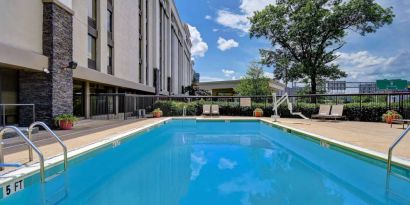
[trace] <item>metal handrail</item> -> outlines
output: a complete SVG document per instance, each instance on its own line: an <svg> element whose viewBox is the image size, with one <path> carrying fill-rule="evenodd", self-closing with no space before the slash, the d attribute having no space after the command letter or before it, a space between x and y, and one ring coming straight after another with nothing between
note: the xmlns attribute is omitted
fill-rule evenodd
<svg viewBox="0 0 410 205"><path fill-rule="evenodd" d="M43 127L47 131L55 138L62 147L63 148L64 156L64 170L67 170L68 162L67 152L67 148L63 141L43 122L34 122L29 126L28 131L29 139L32 140L32 133L33 129L35 126L39 126ZM32 149L33 148L29 147L29 157L31 161L33 157L32 154Z"/></svg>
<svg viewBox="0 0 410 205"><path fill-rule="evenodd" d="M19 136L23 138L26 143L37 153L40 161L40 172L41 182L44 183L45 181L45 174L44 161L44 157L40 150L34 145L32 141L25 136L17 127L13 126L5 126L0 132L0 141L4 140L3 139L3 136L6 130L14 130ZM2 150L2 146L4 145L0 144L0 162L3 163L4 161L4 156Z"/></svg>
<svg viewBox="0 0 410 205"><path fill-rule="evenodd" d="M392 161L392 154L394 149L408 133L410 131L410 127L408 127L396 140L390 147L388 152L387 169L387 174L389 175L391 171Z"/></svg>

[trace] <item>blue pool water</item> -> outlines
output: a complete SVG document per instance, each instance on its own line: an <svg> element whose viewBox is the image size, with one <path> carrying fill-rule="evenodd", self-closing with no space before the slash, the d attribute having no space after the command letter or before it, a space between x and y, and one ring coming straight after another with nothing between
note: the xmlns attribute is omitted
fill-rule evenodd
<svg viewBox="0 0 410 205"><path fill-rule="evenodd" d="M173 120L166 124L141 134L136 134L115 147L109 146L70 161L68 171L50 180L45 184L40 184L37 174L27 181L25 189L7 198L1 200L0 204L77 204L98 205L111 204L168 205L237 205L308 204L320 205L325 204L373 204L409 204L410 194L410 182L393 176L391 180L391 191L387 195L385 188L385 168L383 164L330 147L323 147L317 142L281 130L260 122L219 122L184 120Z"/></svg>

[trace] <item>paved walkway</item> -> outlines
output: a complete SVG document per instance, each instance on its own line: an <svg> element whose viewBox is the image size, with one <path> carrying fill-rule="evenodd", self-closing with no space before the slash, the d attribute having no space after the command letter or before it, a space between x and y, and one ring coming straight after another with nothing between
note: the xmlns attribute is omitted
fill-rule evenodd
<svg viewBox="0 0 410 205"><path fill-rule="evenodd" d="M393 128L384 123L355 122L347 121L323 121L295 119L279 119L278 122L284 125L302 130L368 149L382 153L387 153L388 148L393 142L403 131L402 125L394 125ZM67 146L69 151L75 149L97 142L108 137L157 122L162 119L152 118L151 119L123 121L83 121L75 127L76 129L69 131L57 131L58 135L62 137ZM5 144L5 162L12 162L27 163L28 157L27 146L16 141L16 139L8 139ZM45 158L49 158L61 154L61 147L51 138L46 136L43 131L33 137L45 156ZM410 161L410 135L398 146L394 153L396 156ZM218 119L256 119L251 117L215 117ZM271 118L263 118L269 120ZM34 162L37 162L36 157Z"/></svg>
<svg viewBox="0 0 410 205"><path fill-rule="evenodd" d="M59 137L65 141L71 139L84 136L98 132L125 125L133 123L140 120L82 120L77 122L72 130L53 130ZM5 154L13 153L27 149L25 142L21 138L17 137L12 137L14 138L9 138L4 140L3 150ZM39 131L38 133L34 134L32 138L36 145L41 146L51 144L57 142L49 136L51 135L45 131Z"/></svg>
<svg viewBox="0 0 410 205"><path fill-rule="evenodd" d="M291 119L279 119L278 122L282 124L312 133L320 135L343 142L361 147L382 153L387 154L389 147L399 136L403 132L402 125L395 125L391 128L389 124L383 123L364 122L348 121L323 121L313 120ZM396 156L410 161L410 134L398 145L394 151L394 156Z"/></svg>
<svg viewBox="0 0 410 205"><path fill-rule="evenodd" d="M75 129L68 131L56 131L66 145L69 151L80 148L118 134L122 133L160 121L158 118L153 118L149 119L120 121L105 121L101 120L80 122L80 123ZM5 148L4 150L6 163L20 163L24 164L28 162L28 155L27 146L22 143L17 143L16 140L8 139L5 143ZM42 152L46 160L47 159L62 154L62 148L52 137L43 138L46 133L43 131L33 136L35 143ZM32 163L38 162L38 158L34 152L34 159ZM6 170L0 173L8 172L14 168L7 168ZM11 146L8 142L13 144Z"/></svg>

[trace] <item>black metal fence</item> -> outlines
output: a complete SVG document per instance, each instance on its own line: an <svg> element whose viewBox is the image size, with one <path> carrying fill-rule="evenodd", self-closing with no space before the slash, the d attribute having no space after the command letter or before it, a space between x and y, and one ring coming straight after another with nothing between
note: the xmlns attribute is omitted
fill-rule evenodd
<svg viewBox="0 0 410 205"><path fill-rule="evenodd" d="M139 117L139 110L143 109L146 113L150 113L155 107L156 102L164 102L171 101L189 103L214 104L218 104L222 106L241 107L241 98L246 98L251 99L252 107L258 107L268 109L272 107L272 96L161 96L145 95L123 94L114 94L109 93L105 94L94 94L90 95L90 116L113 115L121 115L120 118L127 119L130 117ZM410 118L410 92L404 93L388 93L366 94L345 94L329 95L325 94L315 95L289 96L290 102L294 105L295 109L306 107L317 107L321 104L344 104L348 107L354 107L359 112L364 109L378 109L382 111L387 110L395 110L402 114L404 118Z"/></svg>

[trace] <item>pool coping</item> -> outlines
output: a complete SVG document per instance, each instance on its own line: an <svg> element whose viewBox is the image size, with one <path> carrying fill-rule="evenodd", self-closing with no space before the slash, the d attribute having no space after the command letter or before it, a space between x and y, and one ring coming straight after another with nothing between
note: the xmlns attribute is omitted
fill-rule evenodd
<svg viewBox="0 0 410 205"><path fill-rule="evenodd" d="M113 143L119 140L125 139L135 134L143 132L150 129L154 127L166 123L174 118L168 117L155 122L133 129L128 130L105 138L99 141L79 147L69 151L67 154L69 160L76 158L105 146ZM38 173L40 169L39 161L35 163L26 166L12 171L0 176L0 189L4 186L12 182L28 178ZM44 162L45 170L56 166L64 162L63 153L45 160ZM4 193L0 193L1 196Z"/></svg>
<svg viewBox="0 0 410 205"><path fill-rule="evenodd" d="M259 119L259 120L269 124L271 124L280 128L287 129L284 131L289 131L289 130L293 133L299 134L308 137L321 141L334 145L341 148L346 149L355 153L369 157L376 160L380 160L384 162L387 162L388 155L380 152L365 148L336 140L331 138L316 134L303 130L285 125L284 125L279 122L275 122L265 119ZM392 164L397 166L401 166L402 167L410 170L410 161L406 160L393 156L392 159Z"/></svg>
<svg viewBox="0 0 410 205"><path fill-rule="evenodd" d="M68 152L68 159L70 160L78 157L113 143L119 140L125 139L135 134L140 133L172 120L185 120L208 121L220 121L224 122L237 121L256 121L266 123L274 126L285 131L305 136L306 137L330 144L376 160L380 160L387 163L387 155L379 152L354 145L336 140L320 135L309 132L282 124L279 122L275 122L271 119L257 118L226 118L222 117L212 118L190 117L168 117L137 128L128 130L105 138L101 140L72 150ZM0 189L4 186L12 182L28 178L38 173L40 168L39 163L38 162L10 172L0 176ZM45 160L45 169L51 168L63 163L63 155L61 154ZM399 166L404 168L410 170L410 162L397 157L393 157L392 161L395 166Z"/></svg>

